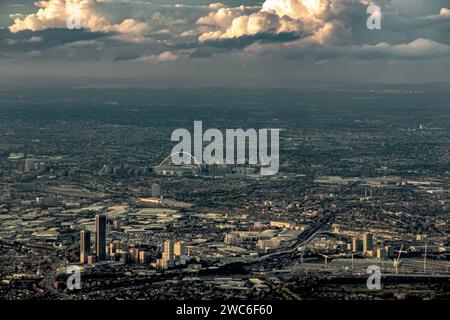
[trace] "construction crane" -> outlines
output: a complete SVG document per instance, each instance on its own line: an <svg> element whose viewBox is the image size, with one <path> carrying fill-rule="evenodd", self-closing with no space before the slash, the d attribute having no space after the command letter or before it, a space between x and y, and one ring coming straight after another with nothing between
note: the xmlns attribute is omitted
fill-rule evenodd
<svg viewBox="0 0 450 320"><path fill-rule="evenodd" d="M401 253L404 252L406 253L408 251L404 251L402 250L403 248L403 244L402 244L398 253L398 257L396 258L394 258L394 265L396 274L398 274L398 268L400 261Z"/></svg>

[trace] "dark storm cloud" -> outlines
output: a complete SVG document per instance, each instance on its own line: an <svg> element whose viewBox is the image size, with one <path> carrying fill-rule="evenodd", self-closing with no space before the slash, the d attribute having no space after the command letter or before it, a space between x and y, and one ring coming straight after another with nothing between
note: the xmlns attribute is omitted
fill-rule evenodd
<svg viewBox="0 0 450 320"><path fill-rule="evenodd" d="M262 33L254 36L245 36L237 38L227 39L223 39L211 41L207 41L195 45L191 48L196 49L188 57L195 58L205 58L210 57L216 54L223 53L235 49L242 49L251 45L255 43L261 43L259 44L267 43L288 42L296 40L301 37L296 33L284 33L276 35L266 33Z"/></svg>
<svg viewBox="0 0 450 320"><path fill-rule="evenodd" d="M111 35L113 33L95 32L89 32L85 30L50 29L32 32L34 31L25 30L15 33L10 32L8 29L0 29L0 38L7 44L9 39L18 44L11 45L12 47L16 46L16 49L31 49L36 48L35 45L39 45L40 49L53 47L59 45L78 41L100 39ZM43 40L31 45L29 40L35 36ZM21 47L24 43L27 46ZM22 48L17 48L18 46Z"/></svg>
<svg viewBox="0 0 450 320"><path fill-rule="evenodd" d="M126 61L135 60L141 57L141 55L135 53L129 52L124 52L126 53L121 53L116 55L113 60L116 61Z"/></svg>
<svg viewBox="0 0 450 320"><path fill-rule="evenodd" d="M2 45L0 51L4 52L17 53L33 50L43 50L70 43L82 41L86 41L100 39L112 34L97 32L89 32L85 30L50 29L34 32L27 30L16 33L12 33L7 29L0 29L0 42Z"/></svg>
<svg viewBox="0 0 450 320"><path fill-rule="evenodd" d="M209 40L205 41L203 44L208 47L212 47L226 49L241 49L246 47L256 42L261 43L267 43L288 42L296 40L302 38L302 35L298 33L289 32L285 32L274 35L270 33L260 33L253 36L245 36L234 38L227 39Z"/></svg>

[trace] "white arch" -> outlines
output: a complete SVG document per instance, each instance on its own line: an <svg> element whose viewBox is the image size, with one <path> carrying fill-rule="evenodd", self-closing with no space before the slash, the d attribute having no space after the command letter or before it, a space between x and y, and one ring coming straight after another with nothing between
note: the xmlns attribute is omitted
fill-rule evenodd
<svg viewBox="0 0 450 320"><path fill-rule="evenodd" d="M192 154L182 151L184 152L174 153L170 154L170 155L163 159L159 165L157 166L160 166L165 165L168 160L170 160L173 155L180 154L180 153L183 154L187 155L193 160L195 165L197 166L200 171L201 172L202 172L201 163L197 161L197 160Z"/></svg>

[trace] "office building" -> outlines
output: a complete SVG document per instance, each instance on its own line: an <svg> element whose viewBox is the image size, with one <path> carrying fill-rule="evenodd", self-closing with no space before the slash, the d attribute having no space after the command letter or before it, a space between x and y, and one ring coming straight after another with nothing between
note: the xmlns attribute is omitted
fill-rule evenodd
<svg viewBox="0 0 450 320"><path fill-rule="evenodd" d="M177 256L185 256L186 254L186 247L184 242L176 242L174 245L174 255Z"/></svg>
<svg viewBox="0 0 450 320"><path fill-rule="evenodd" d="M106 216L102 214L98 214L100 215L96 215L96 253L97 259L98 261L102 261L106 260Z"/></svg>
<svg viewBox="0 0 450 320"><path fill-rule="evenodd" d="M30 172L34 170L34 159L25 159L24 164L24 172L26 173Z"/></svg>
<svg viewBox="0 0 450 320"><path fill-rule="evenodd" d="M394 250L393 246L385 246L386 256L387 258L391 258L395 256L394 251Z"/></svg>
<svg viewBox="0 0 450 320"><path fill-rule="evenodd" d="M379 259L385 259L387 257L386 250L384 247L380 247L376 248L376 258Z"/></svg>
<svg viewBox="0 0 450 320"><path fill-rule="evenodd" d="M353 238L352 244L353 252L355 253L362 252L363 250L363 241L359 239L355 238Z"/></svg>
<svg viewBox="0 0 450 320"><path fill-rule="evenodd" d="M186 247L184 242L180 241L181 242L176 242L174 245L174 257L176 264L183 265L187 264L186 263Z"/></svg>
<svg viewBox="0 0 450 320"><path fill-rule="evenodd" d="M185 265L187 260L186 257L186 247L184 242L178 242L174 243L168 239L164 244L164 250L162 256L162 258L157 260L157 264L156 265L158 269L166 270L172 268L176 265Z"/></svg>
<svg viewBox="0 0 450 320"><path fill-rule="evenodd" d="M144 264L146 264L150 262L150 255L149 253L144 251L140 251L139 254L139 263Z"/></svg>
<svg viewBox="0 0 450 320"><path fill-rule="evenodd" d="M140 251L139 248L132 248L130 252L131 254L131 258L134 263L139 263L140 255L139 256Z"/></svg>
<svg viewBox="0 0 450 320"><path fill-rule="evenodd" d="M373 234L369 233L365 233L363 239L363 251L364 253L368 253L369 251L373 251Z"/></svg>
<svg viewBox="0 0 450 320"><path fill-rule="evenodd" d="M168 240L166 240L164 244L164 251L162 257L165 260L169 260L173 259L174 253L174 245L172 241Z"/></svg>
<svg viewBox="0 0 450 320"><path fill-rule="evenodd" d="M90 231L86 230L81 230L80 233L80 263L85 264L83 263L87 263L87 256L89 255L91 246L90 239Z"/></svg>
<svg viewBox="0 0 450 320"><path fill-rule="evenodd" d="M168 240L166 240L164 244L164 250L162 255L162 259L158 259L157 264L158 268L167 270L168 269L174 267L175 264L174 259L174 245L172 241Z"/></svg>

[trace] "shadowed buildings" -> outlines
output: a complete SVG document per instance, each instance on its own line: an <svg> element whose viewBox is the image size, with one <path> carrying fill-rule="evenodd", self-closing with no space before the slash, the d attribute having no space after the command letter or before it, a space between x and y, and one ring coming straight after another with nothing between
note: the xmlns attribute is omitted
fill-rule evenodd
<svg viewBox="0 0 450 320"><path fill-rule="evenodd" d="M96 251L97 261L105 261L106 259L106 216L101 214L97 215L96 216Z"/></svg>
<svg viewBox="0 0 450 320"><path fill-rule="evenodd" d="M90 231L86 230L81 230L80 235L80 263L84 263L83 264L87 262L87 257L90 252L91 243L90 242Z"/></svg>

